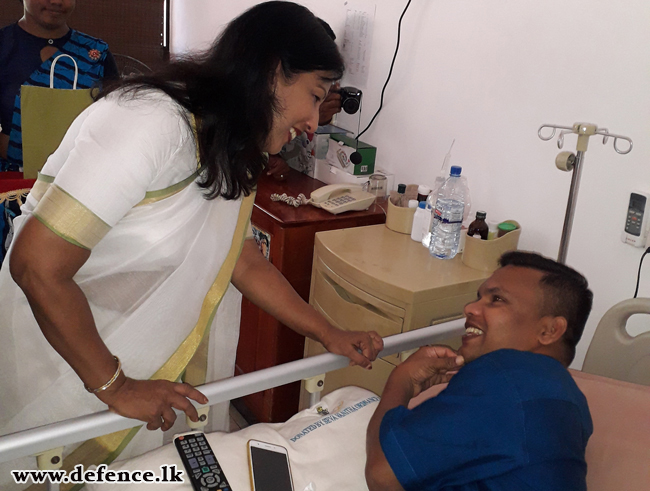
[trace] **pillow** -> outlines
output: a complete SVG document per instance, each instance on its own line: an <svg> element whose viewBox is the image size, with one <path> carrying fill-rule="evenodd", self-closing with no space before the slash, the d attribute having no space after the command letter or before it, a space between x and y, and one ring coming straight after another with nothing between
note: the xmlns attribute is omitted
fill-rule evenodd
<svg viewBox="0 0 650 491"><path fill-rule="evenodd" d="M379 400L375 393L356 387L344 387L325 396L318 405L298 413L285 423L269 424L257 424L233 433L211 433L206 436L233 490L241 491L250 489L250 481L247 448L248 440L253 439L284 446L288 451L295 491L314 490L322 491L367 490L364 473L366 457L365 446L365 437L367 426ZM132 459L113 463L109 468L116 471L151 470L158 476L162 476L161 465L176 465L179 470L185 470L174 445L170 444ZM107 491L151 491L152 483L135 483L128 485L121 483L88 483L85 489ZM164 485L165 491L190 490L189 479L184 475L185 483L168 483Z"/></svg>

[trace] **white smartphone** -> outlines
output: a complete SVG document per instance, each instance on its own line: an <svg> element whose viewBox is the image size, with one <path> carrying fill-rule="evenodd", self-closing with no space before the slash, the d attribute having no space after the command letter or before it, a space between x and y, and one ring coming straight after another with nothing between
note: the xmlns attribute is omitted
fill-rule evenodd
<svg viewBox="0 0 650 491"><path fill-rule="evenodd" d="M251 481L251 486L253 491L293 491L293 484L291 476L288 454L287 449L281 446L255 440L248 440L248 456Z"/></svg>

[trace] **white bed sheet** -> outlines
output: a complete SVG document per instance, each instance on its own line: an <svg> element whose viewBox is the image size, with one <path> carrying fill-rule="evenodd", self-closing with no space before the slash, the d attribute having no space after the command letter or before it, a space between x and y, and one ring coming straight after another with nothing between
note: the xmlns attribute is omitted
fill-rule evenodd
<svg viewBox="0 0 650 491"><path fill-rule="evenodd" d="M367 491L364 475L366 457L365 446L365 436L368 423L380 398L370 391L356 387L345 387L328 394L316 406L300 412L285 423L271 424L258 424L233 433L209 433L207 438L234 491L250 490L250 482L246 442L254 439L285 446L288 450L295 490L333 491L350 490ZM175 464L180 469L185 470L174 446L170 444L132 459L115 463L108 468L115 470L150 470L161 476L160 466ZM120 483L87 484L85 489L107 491L140 491L163 488L167 491L179 491L192 489L187 477L184 483L171 483L156 486L149 483L126 484ZM326 411L319 413L319 407Z"/></svg>

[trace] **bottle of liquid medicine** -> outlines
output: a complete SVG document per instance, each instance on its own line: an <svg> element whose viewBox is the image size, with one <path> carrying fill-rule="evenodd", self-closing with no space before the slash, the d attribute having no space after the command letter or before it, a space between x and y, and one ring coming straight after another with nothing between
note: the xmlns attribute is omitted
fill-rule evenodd
<svg viewBox="0 0 650 491"><path fill-rule="evenodd" d="M486 218L486 212L482 211L477 211L476 218L469 226L467 233L468 236L473 237L479 238L482 240L488 240L489 227L485 220Z"/></svg>
<svg viewBox="0 0 650 491"><path fill-rule="evenodd" d="M398 184L398 188L397 192L398 192L397 202L394 204L399 207L408 207L408 200L405 195L406 188L406 184Z"/></svg>
<svg viewBox="0 0 650 491"><path fill-rule="evenodd" d="M411 235L412 240L419 242L421 242L424 234L427 230L430 214L426 209L426 205L425 201L420 201L416 210L414 214Z"/></svg>
<svg viewBox="0 0 650 491"><path fill-rule="evenodd" d="M423 185L419 185L418 188L417 201L420 202L426 201L427 197L431 193L431 189L428 187Z"/></svg>
<svg viewBox="0 0 650 491"><path fill-rule="evenodd" d="M431 255L441 259L451 259L455 257L458 251L465 201L466 186L460 179L462 168L458 166L451 166L450 176L440 189L433 214L431 233L431 241L429 249Z"/></svg>

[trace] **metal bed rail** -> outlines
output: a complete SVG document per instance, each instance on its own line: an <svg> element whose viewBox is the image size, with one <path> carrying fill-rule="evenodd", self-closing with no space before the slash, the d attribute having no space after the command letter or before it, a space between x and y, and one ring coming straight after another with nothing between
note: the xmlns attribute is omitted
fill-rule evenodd
<svg viewBox="0 0 650 491"><path fill-rule="evenodd" d="M40 454L49 450L143 424L141 421L120 416L107 410L101 412L70 419L40 427L30 429L0 437L0 463L27 456ZM346 357L329 353L320 355L203 385L200 390L209 400L208 405L212 405L285 384L306 379L348 366L349 361ZM447 322L384 338L384 348L379 355L383 357L441 341L460 334L464 331L464 318Z"/></svg>

